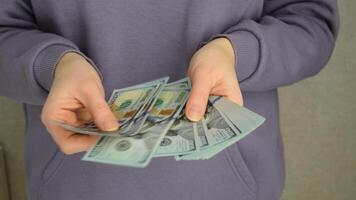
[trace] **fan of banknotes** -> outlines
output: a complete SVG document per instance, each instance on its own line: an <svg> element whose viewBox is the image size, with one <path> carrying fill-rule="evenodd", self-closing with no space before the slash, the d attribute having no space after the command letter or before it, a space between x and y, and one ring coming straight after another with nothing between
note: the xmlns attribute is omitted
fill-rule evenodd
<svg viewBox="0 0 356 200"><path fill-rule="evenodd" d="M118 120L120 126L119 130L110 132L102 131L96 127L94 123L90 123L86 124L82 127L75 127L68 124L61 123L59 124L65 128L76 133L101 136L96 143L84 156L82 160L110 164L120 165L134 167L146 167L153 157L172 156L178 161L183 160L200 160L209 159L231 145L240 140L262 124L265 119L259 115L222 97L214 96L210 97L204 118L197 122L192 122L187 119L184 114L184 107L189 95L191 87L189 79L187 78L171 83L167 83L169 78L165 77L153 81L121 89L114 90L108 102L110 108Z"/></svg>

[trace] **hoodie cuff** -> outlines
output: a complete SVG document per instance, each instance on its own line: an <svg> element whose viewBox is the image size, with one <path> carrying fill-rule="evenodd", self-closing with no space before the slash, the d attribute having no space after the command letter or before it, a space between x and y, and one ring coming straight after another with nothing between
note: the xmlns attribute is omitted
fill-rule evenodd
<svg viewBox="0 0 356 200"><path fill-rule="evenodd" d="M69 52L73 52L79 54L85 58L95 69L99 75L102 81L102 75L100 71L98 69L94 62L77 49L70 46L65 45L61 44L54 44L47 47L40 52L36 58L34 64L34 75L36 80L42 88L48 91L50 90L54 77L55 70L57 65L62 57L67 53Z"/></svg>
<svg viewBox="0 0 356 200"><path fill-rule="evenodd" d="M228 39L231 43L234 50L236 63L236 70L238 79L240 83L248 79L257 69L259 64L260 52L259 42L257 38L251 33L247 31L236 31L232 33L228 33L218 34L213 36L206 41L200 43L199 48L200 48L209 42L217 38L223 37Z"/></svg>

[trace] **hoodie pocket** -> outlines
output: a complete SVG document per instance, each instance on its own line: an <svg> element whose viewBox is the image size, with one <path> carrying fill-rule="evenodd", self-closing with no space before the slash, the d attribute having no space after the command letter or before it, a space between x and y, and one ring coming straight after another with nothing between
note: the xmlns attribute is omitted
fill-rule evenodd
<svg viewBox="0 0 356 200"><path fill-rule="evenodd" d="M51 178L55 176L56 172L59 170L63 163L65 156L60 150L57 146L56 150L53 155L48 162L43 171L41 179L42 179L42 185L44 186Z"/></svg>
<svg viewBox="0 0 356 200"><path fill-rule="evenodd" d="M240 151L240 146L239 148L238 143L236 143L227 148L224 152L230 166L236 177L242 184L245 188L246 191L250 193L251 196L255 198L256 196L256 183L254 178L245 161Z"/></svg>
<svg viewBox="0 0 356 200"><path fill-rule="evenodd" d="M47 163L44 169L41 177L41 181L42 181L38 191L36 195L38 200L42 199L42 194L48 182L55 177L57 173L60 169L63 164L65 157L65 156L57 146L56 149L53 155Z"/></svg>

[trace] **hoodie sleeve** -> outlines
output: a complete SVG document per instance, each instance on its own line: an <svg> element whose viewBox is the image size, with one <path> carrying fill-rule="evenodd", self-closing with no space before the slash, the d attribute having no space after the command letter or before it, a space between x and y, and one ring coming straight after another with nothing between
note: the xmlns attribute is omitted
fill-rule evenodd
<svg viewBox="0 0 356 200"><path fill-rule="evenodd" d="M265 0L263 13L261 17L255 20L245 19L234 25L222 33L213 36L207 41L200 43L201 46L218 37L225 37L230 40L235 51L235 55L237 59L236 65L236 69L240 85L242 91L263 91L277 88L277 87L291 84L308 77L315 75L326 65L333 51L338 30L339 22L336 0Z"/></svg>
<svg viewBox="0 0 356 200"><path fill-rule="evenodd" d="M68 52L75 52L82 55L90 62L93 62L79 51L78 47L72 42L58 35L43 32L38 28L32 11L31 4L26 0L0 0L0 91L0 95L8 97L25 103L39 105L44 104L53 80L54 71L57 63L64 54Z"/></svg>

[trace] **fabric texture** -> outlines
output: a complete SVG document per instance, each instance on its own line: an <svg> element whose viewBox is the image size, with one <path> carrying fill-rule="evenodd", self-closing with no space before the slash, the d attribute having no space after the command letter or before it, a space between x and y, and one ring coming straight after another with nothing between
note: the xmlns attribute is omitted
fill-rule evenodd
<svg viewBox="0 0 356 200"><path fill-rule="evenodd" d="M339 25L336 0L240 0L156 1L124 0L110 1L0 0L0 95L10 97L23 103L26 120L26 154L25 161L28 185L29 200L50 200L145 199L168 199L172 200L197 199L211 200L218 199L274 200L280 198L284 182L283 146L279 128L277 87L288 85L316 74L325 66L333 50ZM92 163L81 161L82 153L68 156L63 154L54 143L40 120L41 110L51 86L56 65L62 56L69 51L81 54L92 64L103 78L103 83L107 96L115 88L120 88L165 76L169 76L174 80L185 77L191 56L198 48L218 37L226 37L232 43L237 60L236 69L246 107L262 115L267 119L265 123L250 135L208 161L185 161L177 162L170 158L154 158L147 168L139 169Z"/></svg>

